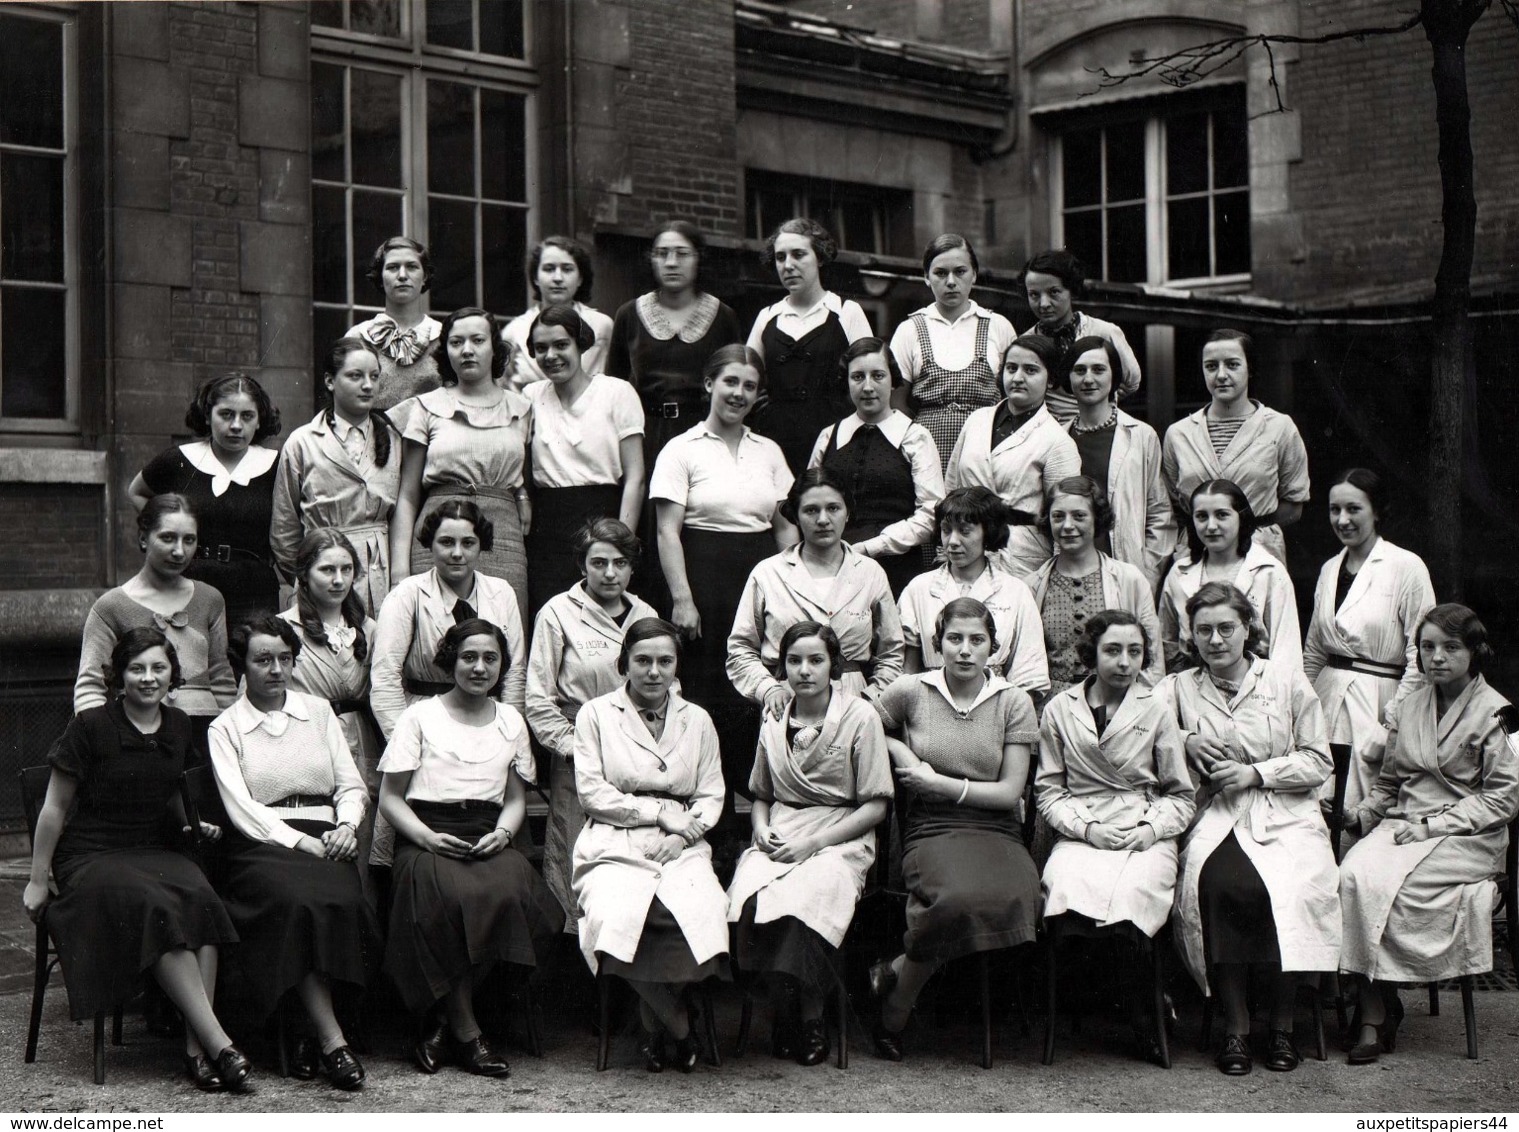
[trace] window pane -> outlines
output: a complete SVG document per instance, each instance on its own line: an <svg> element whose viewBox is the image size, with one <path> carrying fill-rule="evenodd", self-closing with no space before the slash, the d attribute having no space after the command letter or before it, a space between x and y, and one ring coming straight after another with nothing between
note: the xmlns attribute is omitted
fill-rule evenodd
<svg viewBox="0 0 1519 1132"><path fill-rule="evenodd" d="M1175 360L1174 381L1176 407L1179 414L1192 411L1211 400L1202 375L1201 362L1202 347L1211 331L1205 329L1177 326L1174 331L1174 356Z"/></svg>
<svg viewBox="0 0 1519 1132"><path fill-rule="evenodd" d="M430 197L429 202L429 233L426 241L435 270L430 290L430 307L435 310L447 311L477 303L475 276L476 251L474 226L475 208L473 204ZM521 254L512 263L512 269L520 272Z"/></svg>
<svg viewBox="0 0 1519 1132"><path fill-rule="evenodd" d="M349 7L349 30L357 32L398 39L401 33L400 18L400 0L351 0Z"/></svg>
<svg viewBox="0 0 1519 1132"><path fill-rule="evenodd" d="M3 377L0 381L0 415L11 417L64 418L67 411L66 388L67 362L65 346L66 318L66 298L64 292L5 288L0 293L0 358L3 362Z"/></svg>
<svg viewBox="0 0 1519 1132"><path fill-rule="evenodd" d="M1099 210L1065 215L1064 236L1065 247L1080 260L1094 278L1105 278L1102 236L1102 218Z"/></svg>
<svg viewBox="0 0 1519 1132"><path fill-rule="evenodd" d="M1143 121L1109 127L1105 130L1107 185L1106 200L1110 202L1142 199L1145 194L1145 127Z"/></svg>
<svg viewBox="0 0 1519 1132"><path fill-rule="evenodd" d="M1107 240L1108 262L1107 280L1117 282L1144 282L1147 278L1147 262L1145 206L1141 204L1107 210L1108 235Z"/></svg>
<svg viewBox="0 0 1519 1132"><path fill-rule="evenodd" d="M314 244L313 249L313 298L319 302L346 303L349 299L346 283L348 272L348 249L345 216L345 192L340 188L312 186ZM371 286L366 282L364 288Z"/></svg>
<svg viewBox="0 0 1519 1132"><path fill-rule="evenodd" d="M402 213L402 197L398 195L364 191L355 189L352 194L353 295L363 301L378 300L379 295L366 277L373 251L386 239L404 232Z"/></svg>
<svg viewBox="0 0 1519 1132"><path fill-rule="evenodd" d="M1174 117L1166 121L1166 145L1167 191L1172 195L1204 191L1208 188L1208 114L1195 113Z"/></svg>
<svg viewBox="0 0 1519 1132"><path fill-rule="evenodd" d="M431 45L469 50L473 49L472 0L426 0L426 26L427 42Z"/></svg>
<svg viewBox="0 0 1519 1132"><path fill-rule="evenodd" d="M527 307L526 285L521 266L526 256L526 213L523 209L486 205L482 209L482 243L481 260L484 271L484 308L508 316Z"/></svg>
<svg viewBox="0 0 1519 1132"><path fill-rule="evenodd" d="M329 347L340 338L349 327L366 318L365 314L351 311L348 307L318 307L313 312L313 341L315 353L315 364L313 372L321 374L326 362L325 356Z"/></svg>
<svg viewBox="0 0 1519 1132"><path fill-rule="evenodd" d="M428 81L428 184L431 191L473 196L475 191L474 158L474 87L455 83Z"/></svg>
<svg viewBox="0 0 1519 1132"><path fill-rule="evenodd" d="M880 251L877 235L876 212L867 202L844 200L838 203L842 231L835 233L840 245L853 251L875 253Z"/></svg>
<svg viewBox="0 0 1519 1132"><path fill-rule="evenodd" d="M483 88L480 93L481 117L481 156L482 196L491 199L522 202L526 200L526 181L525 99L521 96Z"/></svg>
<svg viewBox="0 0 1519 1132"><path fill-rule="evenodd" d="M1248 185L1248 126L1243 113L1218 112L1213 115L1214 187L1219 188Z"/></svg>
<svg viewBox="0 0 1519 1132"><path fill-rule="evenodd" d="M1249 192L1233 192L1215 196L1215 221L1216 273L1220 275L1250 272L1251 268Z"/></svg>
<svg viewBox="0 0 1519 1132"><path fill-rule="evenodd" d="M1180 279L1211 276L1209 238L1209 200L1205 197L1169 202L1168 207L1168 279Z"/></svg>
<svg viewBox="0 0 1519 1132"><path fill-rule="evenodd" d="M0 278L62 283L64 279L64 194L63 159L7 153L0 156Z"/></svg>
<svg viewBox="0 0 1519 1132"><path fill-rule="evenodd" d="M0 15L0 142L16 144L61 148L63 144L63 25L48 21Z"/></svg>
<svg viewBox="0 0 1519 1132"><path fill-rule="evenodd" d="M479 14L480 26L480 42L479 49L482 53L518 58L525 57L524 42L523 5L521 0L480 0Z"/></svg>
<svg viewBox="0 0 1519 1132"><path fill-rule="evenodd" d="M314 62L311 67L312 91L312 174L314 179L346 181L344 143L344 102L343 83L345 68Z"/></svg>
<svg viewBox="0 0 1519 1132"><path fill-rule="evenodd" d="M1101 154L1100 145L1101 131L1087 130L1064 134L1062 141L1062 163L1064 186L1064 206L1069 207L1096 204L1101 201Z"/></svg>
<svg viewBox="0 0 1519 1132"><path fill-rule="evenodd" d="M356 183L397 188L402 186L401 159L401 76L354 68L351 75L352 179Z"/></svg>
<svg viewBox="0 0 1519 1132"><path fill-rule="evenodd" d="M313 0L310 4L310 18L312 25L341 29L344 21L344 5L342 0Z"/></svg>

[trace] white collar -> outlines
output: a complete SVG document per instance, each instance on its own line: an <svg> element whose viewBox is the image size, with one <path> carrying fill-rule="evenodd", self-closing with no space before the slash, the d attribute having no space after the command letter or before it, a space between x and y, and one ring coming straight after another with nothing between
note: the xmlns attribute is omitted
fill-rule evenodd
<svg viewBox="0 0 1519 1132"><path fill-rule="evenodd" d="M958 325L968 317L975 318L989 317L988 312L972 299L967 301L966 307L958 317L953 320L946 319L939 310L937 303L931 303L922 310L925 318L938 322L942 325L952 328Z"/></svg>
<svg viewBox="0 0 1519 1132"><path fill-rule="evenodd" d="M772 308L775 318L785 315L795 318L804 319L810 316L820 309L825 308L836 314L842 314L843 300L835 293L825 290L817 302L805 310L800 310L786 299L779 300Z"/></svg>
<svg viewBox="0 0 1519 1132"><path fill-rule="evenodd" d="M265 712L255 707L244 694L237 699L229 712L233 717L232 721L238 731L245 734L262 727L274 734L283 734L283 727L276 733L272 727L266 726L277 712ZM295 719L307 721L311 718L310 710L301 694L287 689L284 706L277 711Z"/></svg>
<svg viewBox="0 0 1519 1132"><path fill-rule="evenodd" d="M964 714L969 714L986 701L1012 685L994 670L988 669L985 682L969 709L961 709L948 689L944 668L937 668L920 675L920 680L926 685L934 688L955 711Z"/></svg>
<svg viewBox="0 0 1519 1132"><path fill-rule="evenodd" d="M913 420L900 410L893 410L886 419L875 426L891 443L894 447L900 448ZM835 447L842 447L850 441L866 424L857 412L841 420L838 424L835 439Z"/></svg>
<svg viewBox="0 0 1519 1132"><path fill-rule="evenodd" d="M209 439L180 445L180 452L191 466L211 478L213 495L220 498L232 484L245 487L254 479L268 471L278 459L278 451L256 444L251 444L235 468L228 470L215 455Z"/></svg>

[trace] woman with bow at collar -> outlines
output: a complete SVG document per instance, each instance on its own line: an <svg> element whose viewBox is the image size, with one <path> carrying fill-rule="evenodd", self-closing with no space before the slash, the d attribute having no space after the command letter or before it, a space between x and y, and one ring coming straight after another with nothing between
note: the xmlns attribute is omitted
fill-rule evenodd
<svg viewBox="0 0 1519 1132"><path fill-rule="evenodd" d="M343 337L359 337L377 349L381 362L381 371L373 408L384 413L421 394L439 388L440 377L435 349L442 325L427 313L427 294L433 274L432 262L425 246L410 237L396 236L386 240L375 250L366 277L384 299L385 311L349 328ZM398 430L404 430L405 419L392 416Z"/></svg>

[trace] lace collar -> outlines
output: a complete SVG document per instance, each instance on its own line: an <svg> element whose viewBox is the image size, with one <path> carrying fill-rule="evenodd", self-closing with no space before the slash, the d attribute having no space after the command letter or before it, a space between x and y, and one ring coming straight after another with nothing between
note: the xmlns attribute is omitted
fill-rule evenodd
<svg viewBox="0 0 1519 1132"><path fill-rule="evenodd" d="M657 301L656 292L648 292L637 298L635 309L646 330L655 339L666 341L678 336L682 342L690 344L698 341L706 335L715 319L721 304L714 296L706 293L699 294L689 317L683 326L678 329L672 324L664 307Z"/></svg>

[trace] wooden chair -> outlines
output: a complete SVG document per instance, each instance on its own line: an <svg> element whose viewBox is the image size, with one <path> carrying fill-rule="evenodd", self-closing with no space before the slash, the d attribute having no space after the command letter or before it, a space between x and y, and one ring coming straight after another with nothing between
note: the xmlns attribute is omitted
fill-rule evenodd
<svg viewBox="0 0 1519 1132"><path fill-rule="evenodd" d="M24 1061L28 1064L35 1063L47 985L53 968L59 964L60 958L47 930L47 909L36 922L34 952L34 979ZM29 838L34 838L39 813L52 769L45 765L23 769L18 777ZM105 1084L105 1014L104 1010L95 1012L93 1023L93 1058L94 1082L99 1085ZM112 1013L111 1043L118 1046L123 1045L122 1008L119 1003Z"/></svg>
<svg viewBox="0 0 1519 1132"><path fill-rule="evenodd" d="M1068 918L1062 914L1045 920L1046 1019L1043 1064L1050 1065L1054 1061L1055 1027L1057 1008L1057 954L1059 945L1069 934L1078 934L1113 941L1119 938L1112 929L1099 929L1097 935L1087 932L1070 932ZM1159 933L1147 942L1151 965L1151 992L1155 1025L1155 1036L1161 1053L1162 1067L1170 1070L1171 1061L1166 1023L1167 1013L1164 976L1164 947Z"/></svg>
<svg viewBox="0 0 1519 1132"><path fill-rule="evenodd" d="M700 1000L701 1019L698 1027L696 1018L691 1020L692 1030L705 1045L704 1058L712 1067L721 1067L722 1061L718 1046L711 988L709 979L694 989ZM601 968L596 977L598 1000L598 1045L596 1069L602 1072L609 1067L612 1030L611 1013L612 977Z"/></svg>

